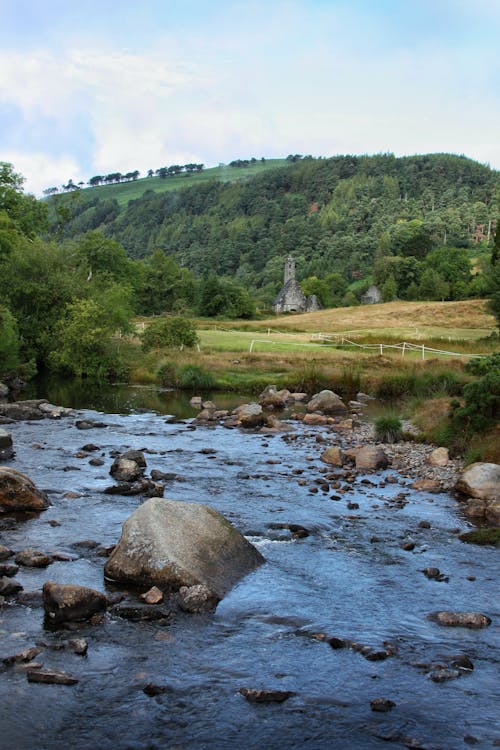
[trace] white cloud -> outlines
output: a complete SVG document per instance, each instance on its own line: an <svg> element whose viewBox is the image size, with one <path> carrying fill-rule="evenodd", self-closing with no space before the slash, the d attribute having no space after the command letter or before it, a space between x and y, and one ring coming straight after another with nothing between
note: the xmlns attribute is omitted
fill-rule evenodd
<svg viewBox="0 0 500 750"><path fill-rule="evenodd" d="M26 180L25 191L40 196L46 187L60 187L62 181L72 178L76 184L81 180L85 180L86 176L82 175L79 165L71 156L64 155L60 157L53 158L44 153L31 153L15 151L2 152L2 160L13 164L16 172L24 176Z"/></svg>
<svg viewBox="0 0 500 750"><path fill-rule="evenodd" d="M424 41L417 45L390 45L390 34L381 37L382 18L375 33L369 27L369 17L336 2L310 14L306 3L292 1L264 7L258 2L229 9L218 27L214 20L210 30L195 28L182 35L154 33L149 47L139 52L122 50L111 37L105 47L85 46L83 29L77 39L67 39L56 52L44 48L30 52L0 52L0 103L19 110L25 145L0 150L0 158L10 160L28 177L31 190L99 173L154 168L169 164L195 161L211 164L239 157L285 155L292 151L326 156L337 153L456 151L500 167L499 119L500 105L494 79L497 74L496 50L483 48L479 39L476 49ZM496 0L479 0L493 14ZM464 12L472 7L470 0L456 0ZM45 154L40 134L48 139ZM38 141L31 141L30 133L39 133Z"/></svg>

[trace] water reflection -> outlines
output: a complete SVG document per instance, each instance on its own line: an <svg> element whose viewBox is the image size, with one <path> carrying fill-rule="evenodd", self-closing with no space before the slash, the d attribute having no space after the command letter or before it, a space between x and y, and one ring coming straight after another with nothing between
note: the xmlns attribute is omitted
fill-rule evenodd
<svg viewBox="0 0 500 750"><path fill-rule="evenodd" d="M120 414L128 414L141 411L154 412L163 415L170 414L182 419L194 418L198 410L189 405L193 394L159 387L124 384L97 384L83 380L74 380L43 376L32 382L21 398L47 398L51 403L77 409L89 409L107 413ZM195 395L200 395L206 400L213 400L220 409L231 409L238 405L253 398L247 394L202 392Z"/></svg>

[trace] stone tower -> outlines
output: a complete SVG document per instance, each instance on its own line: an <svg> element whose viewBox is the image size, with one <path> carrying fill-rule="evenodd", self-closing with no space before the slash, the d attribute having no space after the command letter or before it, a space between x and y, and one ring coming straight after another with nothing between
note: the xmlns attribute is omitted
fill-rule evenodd
<svg viewBox="0 0 500 750"><path fill-rule="evenodd" d="M284 286L290 281L295 281L295 263L291 255L289 255L286 260L285 264L284 275Z"/></svg>
<svg viewBox="0 0 500 750"><path fill-rule="evenodd" d="M274 313L279 314L287 312L296 313L321 309L321 305L314 294L310 297L306 297L295 277L295 263L292 256L288 256L285 261L284 278L284 284L279 294L273 304Z"/></svg>

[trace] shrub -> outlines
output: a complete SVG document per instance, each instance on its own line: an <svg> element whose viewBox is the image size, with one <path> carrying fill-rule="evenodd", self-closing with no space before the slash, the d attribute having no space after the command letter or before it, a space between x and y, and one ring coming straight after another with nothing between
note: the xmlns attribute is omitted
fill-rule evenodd
<svg viewBox="0 0 500 750"><path fill-rule="evenodd" d="M157 373L161 385L165 387L176 388L179 386L179 374L177 365L172 362L168 361L161 364Z"/></svg>
<svg viewBox="0 0 500 750"><path fill-rule="evenodd" d="M147 352L152 349L181 347L195 347L199 340L193 322L185 318L179 317L162 317L152 321L141 335L142 345L143 351Z"/></svg>
<svg viewBox="0 0 500 750"><path fill-rule="evenodd" d="M212 374L195 365L185 365L179 369L179 383L180 387L189 390L208 390L213 388L216 386L216 382Z"/></svg>
<svg viewBox="0 0 500 750"><path fill-rule="evenodd" d="M387 416L383 416L376 418L374 423L375 427L375 436L378 441L388 443L393 443L402 440L404 436L401 419L399 417Z"/></svg>

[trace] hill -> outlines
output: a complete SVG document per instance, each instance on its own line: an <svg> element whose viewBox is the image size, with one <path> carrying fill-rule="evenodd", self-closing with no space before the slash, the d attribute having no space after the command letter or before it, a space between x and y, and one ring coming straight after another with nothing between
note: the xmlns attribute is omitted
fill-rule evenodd
<svg viewBox="0 0 500 750"><path fill-rule="evenodd" d="M259 163L244 169L230 167L162 180L156 178L82 191L77 195L59 197L59 211L53 211L52 231L62 238L74 238L94 228L121 242L130 258L144 258L159 248L201 278L213 273L230 278L245 287L264 305L269 304L281 285L284 257L293 253L299 280L310 280L307 294L316 293L326 307L349 302L344 298L351 284L358 296L372 279L381 285L391 276L394 281L393 294L406 299L459 298L468 294L462 286L470 283L470 260L491 237L499 213L500 173L460 155L436 154L397 158L390 154L371 156L340 156L331 158ZM437 271L441 276L420 292L427 256L442 245L463 252L433 260L428 271ZM139 195L145 185L152 187Z"/></svg>

